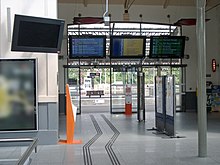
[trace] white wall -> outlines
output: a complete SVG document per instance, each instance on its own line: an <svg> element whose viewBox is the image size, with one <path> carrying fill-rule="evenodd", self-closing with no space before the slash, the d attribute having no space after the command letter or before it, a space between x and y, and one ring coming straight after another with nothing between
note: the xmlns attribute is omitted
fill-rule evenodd
<svg viewBox="0 0 220 165"><path fill-rule="evenodd" d="M220 52L219 42L220 41L219 37L220 28L220 22L219 20L220 16L219 12L219 8L214 8L214 9L207 12L206 15L206 19L210 19L210 20L206 22L206 50L207 56L206 60L207 60L206 70L207 70L206 74L211 75L211 77L207 77L207 81L212 81L214 85L218 85L220 83L219 76L220 71L218 67L216 72L212 72L212 68L211 65L212 59L216 59L218 64L220 61L220 55L217 54ZM189 91L195 91L197 86L197 75L199 71L197 70L198 62L198 58L196 40L196 26L182 26L183 34L189 37L189 41L187 41L185 52L185 53L190 55L190 59L184 60L183 61L184 63L188 65L187 68L187 75L186 90Z"/></svg>
<svg viewBox="0 0 220 165"><path fill-rule="evenodd" d="M132 5L129 11L131 21L140 21L139 15L142 14L143 16L143 21L150 22L169 23L167 15L171 15L170 22L173 23L182 18L196 18L196 7L188 7L172 6L168 6L168 8L164 9L160 6L146 6ZM220 15L219 9L213 9L207 13L207 18L212 19L206 23L207 33L207 74L211 74L211 78L206 79L214 82L214 84L219 84L219 69L216 73L212 73L210 64L212 58L217 58L219 63L220 59L218 53L220 52L219 43L219 39L220 25L219 21ZM183 63L188 65L187 68L187 78L186 91L195 91L197 84L197 68L198 64L196 38L196 26L183 26L183 35L189 36L189 41L186 42L185 53L190 55L190 59L184 59ZM58 4L58 17L66 20L66 23L72 23L73 18L78 16L78 13L85 17L90 16L98 17L102 17L105 9L105 5L89 5L86 7L80 4ZM123 19L123 5L109 5L109 12L113 16L110 18L114 21ZM61 52L66 56L66 45ZM63 72L61 68L59 68L59 72Z"/></svg>
<svg viewBox="0 0 220 165"><path fill-rule="evenodd" d="M198 63L197 59L196 38L196 26L183 26L182 29L182 34L190 38L188 39L190 40L186 41L185 50L185 54L189 55L191 57L188 59L183 59L183 63L186 64L187 64L186 73L186 90L189 91L194 91L196 90L197 82L197 69Z"/></svg>
<svg viewBox="0 0 220 165"><path fill-rule="evenodd" d="M216 48L217 51L215 52L217 57L218 62L217 60L217 62L220 66L220 45L219 47L220 43L220 8L219 5L216 9L216 14L217 12L216 16L217 14L217 33L215 34L218 34L214 36L218 38L217 46L217 50ZM220 84L220 74L219 76L220 72L220 68L218 65L218 69L216 70L218 70L217 74L218 80L218 84Z"/></svg>
<svg viewBox="0 0 220 165"><path fill-rule="evenodd" d="M206 18L210 18L210 22L209 20L206 24L206 34L207 52L207 74L211 74L211 78L207 78L207 80L209 80L213 81L214 84L219 84L220 82L219 76L220 72L219 67L218 67L216 72L212 72L212 66L211 68L212 59L216 59L216 60L219 65L220 61L220 45L219 47L220 39L220 33L219 35L220 29L220 22L219 17L220 19L220 13L219 15L220 8L218 7L206 13Z"/></svg>
<svg viewBox="0 0 220 165"><path fill-rule="evenodd" d="M0 24L1 22L0 31L0 58L25 58L36 57L38 60L38 96L39 102L57 102L58 98L57 74L58 70L58 58L57 54L36 53L10 52L11 46L11 40L13 25L14 18L14 14L18 14L34 16L42 17L57 18L57 0L0 0ZM7 8L10 8L11 13L10 17L7 17Z"/></svg>
<svg viewBox="0 0 220 165"><path fill-rule="evenodd" d="M196 15L195 7L177 7L169 6L168 8L164 9L160 6L153 6L135 5L131 5L133 6L129 9L130 19L132 21L140 21L139 15L142 14L143 16L143 21L154 22L168 23L169 22L167 17L168 13L171 17L171 21L172 23L176 21L181 17L192 17ZM94 5L96 4L86 6L85 8L82 4L73 4L67 3L69 4L61 3L63 4L58 4L58 12L59 18L64 18L69 23L71 23L73 18L78 16L78 13L81 13L82 17L92 16L97 17L102 17L103 14L105 10L105 5ZM112 16L112 20L122 20L123 18L123 5L109 5L109 12Z"/></svg>

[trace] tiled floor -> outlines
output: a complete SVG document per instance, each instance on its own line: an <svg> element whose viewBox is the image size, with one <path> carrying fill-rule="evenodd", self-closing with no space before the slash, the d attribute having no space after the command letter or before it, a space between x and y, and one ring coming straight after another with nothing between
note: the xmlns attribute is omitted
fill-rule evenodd
<svg viewBox="0 0 220 165"><path fill-rule="evenodd" d="M146 129L154 127L154 112L150 112L146 114L146 122L137 122L135 113L130 118L123 115L111 115L108 113L104 113L107 119L113 125L109 125L100 113L92 114L84 114L77 116L77 120L75 138L83 140L83 144L77 145L53 145L39 146L37 154L33 153L31 156L32 161L31 165L87 165L91 164L96 165L171 165L220 165L220 113L208 113L208 156L205 158L198 158L198 152L197 117L197 113L177 113L176 120L177 132L179 136L185 136L185 138L169 138L164 135L156 135ZM60 138L65 138L64 126L65 116L60 116ZM94 127L94 121L91 120L91 115L94 116L95 121L97 122L96 127ZM91 157L90 161L85 161L87 157L85 155L89 156L88 151ZM89 147L84 147L89 141L91 142Z"/></svg>

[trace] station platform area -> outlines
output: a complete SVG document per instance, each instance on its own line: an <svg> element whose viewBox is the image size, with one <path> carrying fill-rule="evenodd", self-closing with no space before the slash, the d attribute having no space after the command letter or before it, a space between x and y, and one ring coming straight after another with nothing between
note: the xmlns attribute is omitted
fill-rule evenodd
<svg viewBox="0 0 220 165"><path fill-rule="evenodd" d="M197 113L193 112L177 113L176 116L176 129L178 138L171 138L162 134L158 134L154 131L148 131L147 129L154 127L154 112L146 112L146 122L138 122L136 113L131 116L126 116L122 114L113 115L108 113L87 113L79 115L77 117L75 133L75 139L82 139L83 143L81 144L69 145L63 145L59 144L55 145L42 145L38 146L38 152L31 155L31 164L34 165L112 165L192 165L216 165L220 164L220 146L219 139L220 131L219 127L220 123L220 113L218 112L208 113L208 156L205 158L198 158L198 140L197 117ZM60 139L65 138L65 116L60 116ZM7 152L1 150L0 155L6 154Z"/></svg>
<svg viewBox="0 0 220 165"><path fill-rule="evenodd" d="M219 127L220 123L220 113L216 112L208 113L208 156L205 158L198 157L198 138L197 117L197 113L193 112L182 112L176 114L176 124L177 138L172 138L164 134L157 134L156 131L149 131L154 125L154 111L146 112L146 122L137 122L137 114L133 114L132 116L126 116L123 114L110 114L106 112L102 113L84 113L77 116L75 132L75 139L81 139L83 144L74 144L68 145L64 144L50 145L38 145L38 152L30 154L31 165L112 165L195 165L216 165L220 164L220 146L219 139L220 131ZM12 165L13 158L18 157L25 149L25 147L15 147L0 147L0 165ZM65 115L61 115L59 124L60 126L60 130L59 135L60 139L65 139ZM5 161L4 163L4 159L10 160L11 157L11 162Z"/></svg>

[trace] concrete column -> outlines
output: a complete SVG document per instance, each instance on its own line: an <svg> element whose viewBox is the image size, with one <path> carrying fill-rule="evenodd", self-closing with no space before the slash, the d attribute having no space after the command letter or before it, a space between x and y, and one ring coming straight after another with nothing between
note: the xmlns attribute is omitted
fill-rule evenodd
<svg viewBox="0 0 220 165"><path fill-rule="evenodd" d="M207 155L207 120L206 101L206 51L205 32L205 7L206 1L204 0L197 0L197 38L198 58L198 156L201 157L206 157Z"/></svg>

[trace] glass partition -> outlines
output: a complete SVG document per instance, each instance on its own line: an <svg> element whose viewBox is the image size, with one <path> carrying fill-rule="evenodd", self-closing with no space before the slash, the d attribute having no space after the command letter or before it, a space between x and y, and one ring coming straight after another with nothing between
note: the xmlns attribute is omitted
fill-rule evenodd
<svg viewBox="0 0 220 165"><path fill-rule="evenodd" d="M161 75L172 75L170 74L174 75L175 79L175 86L176 102L176 111L182 111L182 95L186 94L183 92L183 88L185 85L183 82L182 77L182 73L181 69L183 68L179 67L163 67L161 73Z"/></svg>
<svg viewBox="0 0 220 165"><path fill-rule="evenodd" d="M125 97L126 85L130 85L131 86L132 100L132 112L137 112L137 67L133 67L115 66L111 68L111 98L111 112L114 113L124 113L125 111Z"/></svg>

